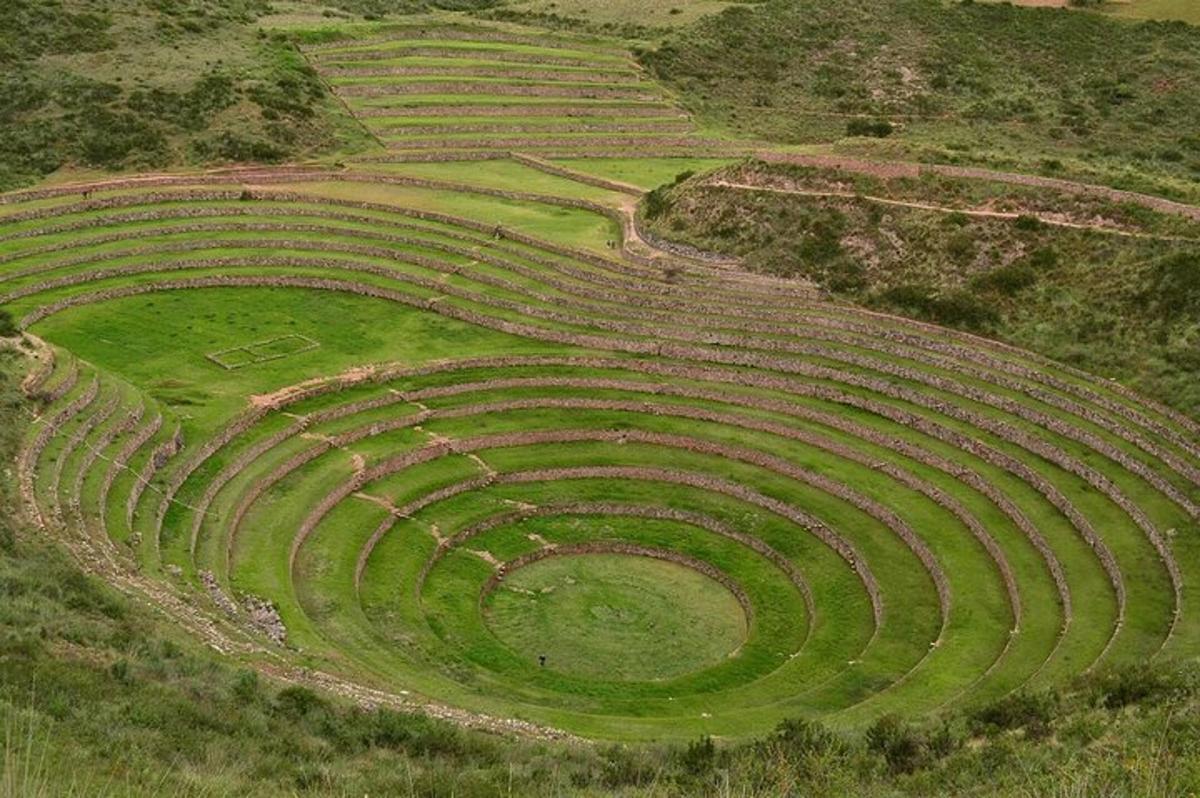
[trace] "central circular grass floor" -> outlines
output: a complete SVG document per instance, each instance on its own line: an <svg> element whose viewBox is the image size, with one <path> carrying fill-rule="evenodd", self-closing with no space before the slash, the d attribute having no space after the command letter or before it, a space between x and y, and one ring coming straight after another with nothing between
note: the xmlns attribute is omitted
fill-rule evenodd
<svg viewBox="0 0 1200 798"><path fill-rule="evenodd" d="M634 555L600 553L549 557L512 571L486 601L485 612L489 627L498 638L518 654L536 662L544 655L546 668L572 675L630 681L666 680L719 663L737 650L746 639L749 623L741 604L727 587L686 565Z"/></svg>

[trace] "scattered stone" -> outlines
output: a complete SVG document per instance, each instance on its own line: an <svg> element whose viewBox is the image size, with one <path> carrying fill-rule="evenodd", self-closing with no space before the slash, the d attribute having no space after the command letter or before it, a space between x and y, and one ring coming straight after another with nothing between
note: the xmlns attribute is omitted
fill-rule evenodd
<svg viewBox="0 0 1200 798"><path fill-rule="evenodd" d="M286 628L274 604L268 600L251 595L246 595L243 599L243 605L251 625L273 642L281 646L286 645L287 633Z"/></svg>
<svg viewBox="0 0 1200 798"><path fill-rule="evenodd" d="M232 618L237 617L238 613L237 606L229 597L220 586L214 574L210 571L202 570L199 574L202 583L205 587L215 604L227 615Z"/></svg>

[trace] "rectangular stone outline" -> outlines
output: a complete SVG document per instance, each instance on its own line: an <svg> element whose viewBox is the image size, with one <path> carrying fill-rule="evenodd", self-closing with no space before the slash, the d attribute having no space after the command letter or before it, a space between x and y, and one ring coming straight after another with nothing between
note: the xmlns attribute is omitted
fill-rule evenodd
<svg viewBox="0 0 1200 798"><path fill-rule="evenodd" d="M280 359L316 349L320 346L319 342L306 336L296 333L291 333L271 338L204 354L206 359L227 370L234 370ZM302 342L302 347L286 352L268 355L260 355L255 353L254 349L292 339ZM221 358L236 353L241 353L250 359L239 362L229 362L229 358Z"/></svg>

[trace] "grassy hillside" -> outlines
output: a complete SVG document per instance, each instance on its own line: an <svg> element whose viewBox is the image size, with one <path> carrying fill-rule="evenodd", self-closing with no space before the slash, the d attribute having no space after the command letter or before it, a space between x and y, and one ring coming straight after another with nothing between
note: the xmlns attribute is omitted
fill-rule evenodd
<svg viewBox="0 0 1200 798"><path fill-rule="evenodd" d="M1194 221L1108 200L1050 192L1043 189L929 175L892 179L803 166L746 162L700 175L654 192L643 206L650 230L665 238L737 256L755 271L809 279L841 299L1010 341L1098 374L1115 377L1194 414L1200 413L1200 226Z"/></svg>
<svg viewBox="0 0 1200 798"><path fill-rule="evenodd" d="M641 59L654 73L680 92L685 104L703 118L730 130L794 144L832 141L849 135L861 146L886 136L883 151L926 159L1005 164L1032 170L1064 170L1095 175L1106 182L1185 188L1200 172L1200 86L1192 77L1200 67L1200 29L1176 22L1129 22L1098 14L997 4L907 0L869 4L836 0L774 0L755 7L733 7L679 32Z"/></svg>
<svg viewBox="0 0 1200 798"><path fill-rule="evenodd" d="M1140 19L1179 20L1194 24L1200 24L1200 6L1190 0L1111 0L1101 7L1105 11L1120 16Z"/></svg>
<svg viewBox="0 0 1200 798"><path fill-rule="evenodd" d="M0 189L23 184L63 167L127 169L243 161L275 162L354 143L356 127L339 115L315 74L288 40L256 29L253 21L270 7L260 0L186 2L139 0L111 0L102 4L69 0L17 0L6 9L7 21L0 33Z"/></svg>

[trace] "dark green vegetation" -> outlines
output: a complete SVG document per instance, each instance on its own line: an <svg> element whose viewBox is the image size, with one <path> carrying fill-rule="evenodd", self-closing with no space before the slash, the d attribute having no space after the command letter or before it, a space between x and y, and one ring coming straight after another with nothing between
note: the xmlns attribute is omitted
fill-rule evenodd
<svg viewBox="0 0 1200 798"><path fill-rule="evenodd" d="M821 143L864 132L863 126L887 122L894 128L887 151L925 160L982 163L1089 175L1102 182L1195 193L1188 185L1200 175L1200 85L1200 29L1181 23L1131 23L1092 13L1025 8L1003 3L946 3L941 0L897 0L880 4L841 0L772 0L757 6L735 6L669 38L660 48L642 53L642 61L680 94L685 105L704 119L731 131L792 143Z"/></svg>
<svg viewBox="0 0 1200 798"><path fill-rule="evenodd" d="M841 299L1010 341L1095 373L1115 377L1195 415L1200 406L1200 223L1135 205L1024 186L930 175L889 179L823 168L749 162L697 176L647 194L643 211L655 233L671 239L738 256L753 270L809 279Z"/></svg>
<svg viewBox="0 0 1200 798"><path fill-rule="evenodd" d="M353 146L353 130L340 121L320 81L287 38L254 29L253 21L270 7L259 0L180 2L173 0L110 0L88 4L67 0L16 0L5 7L0 33L0 189L26 183L66 166L124 169L242 161L275 162L341 146Z"/></svg>

